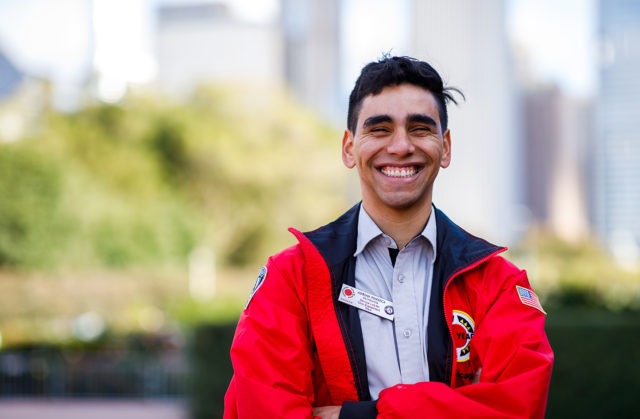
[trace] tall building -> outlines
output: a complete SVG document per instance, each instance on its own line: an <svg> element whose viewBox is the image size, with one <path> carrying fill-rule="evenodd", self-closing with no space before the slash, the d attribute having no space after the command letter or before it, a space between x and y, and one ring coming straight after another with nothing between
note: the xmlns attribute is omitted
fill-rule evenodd
<svg viewBox="0 0 640 419"><path fill-rule="evenodd" d="M522 128L524 144L524 182L525 204L530 211L531 223L541 227L567 240L576 241L581 240L590 234L587 205L588 186L587 181L587 149L592 142L593 124L591 100L573 98L566 95L556 85L528 83L522 95Z"/></svg>
<svg viewBox="0 0 640 419"><path fill-rule="evenodd" d="M553 232L566 240L577 242L591 236L593 232L589 221L588 198L590 191L589 173L591 169L589 151L595 139L593 116L593 98L583 98L564 95L560 99L560 110L561 128L555 160L556 166L550 190L550 205L548 225Z"/></svg>
<svg viewBox="0 0 640 419"><path fill-rule="evenodd" d="M562 123L561 117L562 101L562 93L556 85L530 86L523 94L523 104L522 113L524 141L524 179L525 203L530 212L532 222L539 225L547 225L551 215L551 195L552 185L558 171L559 152L561 147Z"/></svg>
<svg viewBox="0 0 640 419"><path fill-rule="evenodd" d="M344 98L340 97L339 85L340 75L340 0L281 0L281 10L285 44L285 73L286 81L296 97L303 103L319 112L330 121L343 123L343 107Z"/></svg>
<svg viewBox="0 0 640 419"><path fill-rule="evenodd" d="M9 58L0 51L0 144L20 140L28 132L41 128L42 115L50 104L50 82L29 75L13 64Z"/></svg>
<svg viewBox="0 0 640 419"><path fill-rule="evenodd" d="M459 106L450 105L450 125L452 136L452 162L449 168L441 172L434 193L434 202L450 214L465 227L502 243L508 243L516 240L524 227L522 198L522 157L520 140L517 134L517 112L514 80L506 31L505 1L501 0L476 1L472 0L412 0L412 32L410 54L431 62L448 84L458 87L464 92L467 100L461 100Z"/></svg>
<svg viewBox="0 0 640 419"><path fill-rule="evenodd" d="M621 262L637 265L640 261L640 2L633 0L599 0L599 34L601 38L602 56L597 97L597 117L598 127L595 154L595 178L594 215L598 232Z"/></svg>
<svg viewBox="0 0 640 419"><path fill-rule="evenodd" d="M0 49L0 101L14 93L17 88L22 82L24 79L24 75L9 59Z"/></svg>
<svg viewBox="0 0 640 419"><path fill-rule="evenodd" d="M247 84L282 84L284 79L282 34L277 22L258 23L243 21L232 14L224 3L215 3L203 1L202 3L164 6L159 9L157 17L156 53L158 67L157 82L161 89L173 93L188 93L196 84L213 82Z"/></svg>

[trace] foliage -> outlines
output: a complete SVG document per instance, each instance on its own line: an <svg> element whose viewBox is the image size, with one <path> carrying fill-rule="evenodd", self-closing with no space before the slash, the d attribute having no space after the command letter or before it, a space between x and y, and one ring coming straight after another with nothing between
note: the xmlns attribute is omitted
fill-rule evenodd
<svg viewBox="0 0 640 419"><path fill-rule="evenodd" d="M203 245L214 249L219 264L240 266L261 263L265 257L290 241L284 229L291 222L302 228L310 228L335 216L344 205L343 176L339 162L339 141L335 132L312 117L280 92L215 88L210 86L199 89L189 101L181 103L153 95L132 95L119 105L94 103L70 115L48 110L44 128L18 143L0 145L0 267L39 268L121 268L162 264L185 265L191 249Z"/></svg>
<svg viewBox="0 0 640 419"><path fill-rule="evenodd" d="M223 417L224 396L233 373L229 352L235 329L235 323L228 324L201 324L194 328L190 341L188 353L189 364L191 373L188 387L188 405L190 416L195 419L205 419Z"/></svg>
<svg viewBox="0 0 640 419"><path fill-rule="evenodd" d="M24 266L45 267L52 264L57 251L64 246L66 233L70 231L70 225L59 209L62 195L61 176L61 169L58 162L52 162L38 153L31 150L14 147L0 148L0 266Z"/></svg>
<svg viewBox="0 0 640 419"><path fill-rule="evenodd" d="M546 415L549 418L604 418L609 417L624 418L637 417L640 412L637 401L637 389L640 384L640 364L633 362L636 349L640 343L640 312L614 313L603 309L569 308L549 312L546 330L555 355L555 360Z"/></svg>
<svg viewBox="0 0 640 419"><path fill-rule="evenodd" d="M235 323L239 316L246 302L246 295L243 300L236 296L226 296L213 299L209 301L199 301L187 298L173 302L170 306L168 311L174 319L182 325L197 326L202 323L219 324Z"/></svg>
<svg viewBox="0 0 640 419"><path fill-rule="evenodd" d="M513 259L520 266L526 268L533 285L539 293L544 296L544 305L551 309L563 307L582 307L603 308L616 311L625 310L640 310L640 274L636 271L624 269L594 240L586 239L579 242L567 242L541 230L532 230L526 240L512 252Z"/></svg>

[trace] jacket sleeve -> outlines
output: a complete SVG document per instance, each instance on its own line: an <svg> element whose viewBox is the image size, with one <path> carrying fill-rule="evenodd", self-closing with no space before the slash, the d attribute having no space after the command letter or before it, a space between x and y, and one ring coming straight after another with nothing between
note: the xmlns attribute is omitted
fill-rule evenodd
<svg viewBox="0 0 640 419"><path fill-rule="evenodd" d="M314 393L312 381L313 360L307 320L302 302L304 296L298 283L296 255L299 251L294 247L274 258L270 258L266 267L266 274L261 284L256 283L248 304L240 318L230 352L234 375L225 396L225 418L249 418L264 417L311 418Z"/></svg>
<svg viewBox="0 0 640 419"><path fill-rule="evenodd" d="M544 330L545 314L539 309L523 304L518 295L516 286L531 289L525 273L512 267L499 268L509 263L499 257L483 275L506 275L506 281L481 281L477 293L476 305L483 318L477 322L477 328L471 342L471 356L475 371L480 371L479 382L455 388L436 382L423 382L409 385L401 384L386 389L381 392L376 406L379 418L450 418L454 417L477 418L544 418L553 361L553 355ZM451 313L447 308L448 303L445 298L445 311Z"/></svg>

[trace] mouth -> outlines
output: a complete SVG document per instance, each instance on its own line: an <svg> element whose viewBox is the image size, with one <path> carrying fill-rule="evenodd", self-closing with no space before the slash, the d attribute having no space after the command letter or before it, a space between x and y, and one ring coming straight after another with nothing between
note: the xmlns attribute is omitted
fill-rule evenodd
<svg viewBox="0 0 640 419"><path fill-rule="evenodd" d="M400 167L396 166L382 166L379 170L382 174L388 177L395 178L409 178L416 175L422 168L418 166L404 166Z"/></svg>

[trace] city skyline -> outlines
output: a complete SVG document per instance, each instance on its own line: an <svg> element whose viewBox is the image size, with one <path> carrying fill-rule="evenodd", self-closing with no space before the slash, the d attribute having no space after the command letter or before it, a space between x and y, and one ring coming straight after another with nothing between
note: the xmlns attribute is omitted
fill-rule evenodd
<svg viewBox="0 0 640 419"><path fill-rule="evenodd" d="M135 0L124 2L77 0L59 0L54 3L43 0L3 0L0 4L0 47L20 69L28 74L53 80L63 84L71 84L83 78L92 64L89 35L93 23L98 31L95 41L103 44L97 63L104 71L134 83L149 81L157 74L153 57L152 32L155 24L154 11L162 5L200 3L193 0ZM507 26L511 40L526 52L532 70L538 79L556 83L569 94L586 95L592 94L595 81L595 0L571 0L559 3L552 0L506 0ZM408 18L406 0L392 3L387 0L375 0L374 7L361 0L346 0L343 4L343 25L349 27L343 84L349 85L361 65L387 51L402 53L406 50L408 40L403 21ZM249 3L245 0L226 0L234 14L240 18L255 22L276 19L280 12L278 0L260 0ZM61 31L57 26L58 21L68 22ZM567 44L571 47L571 57L566 57ZM128 41L123 43L117 39L125 36Z"/></svg>

